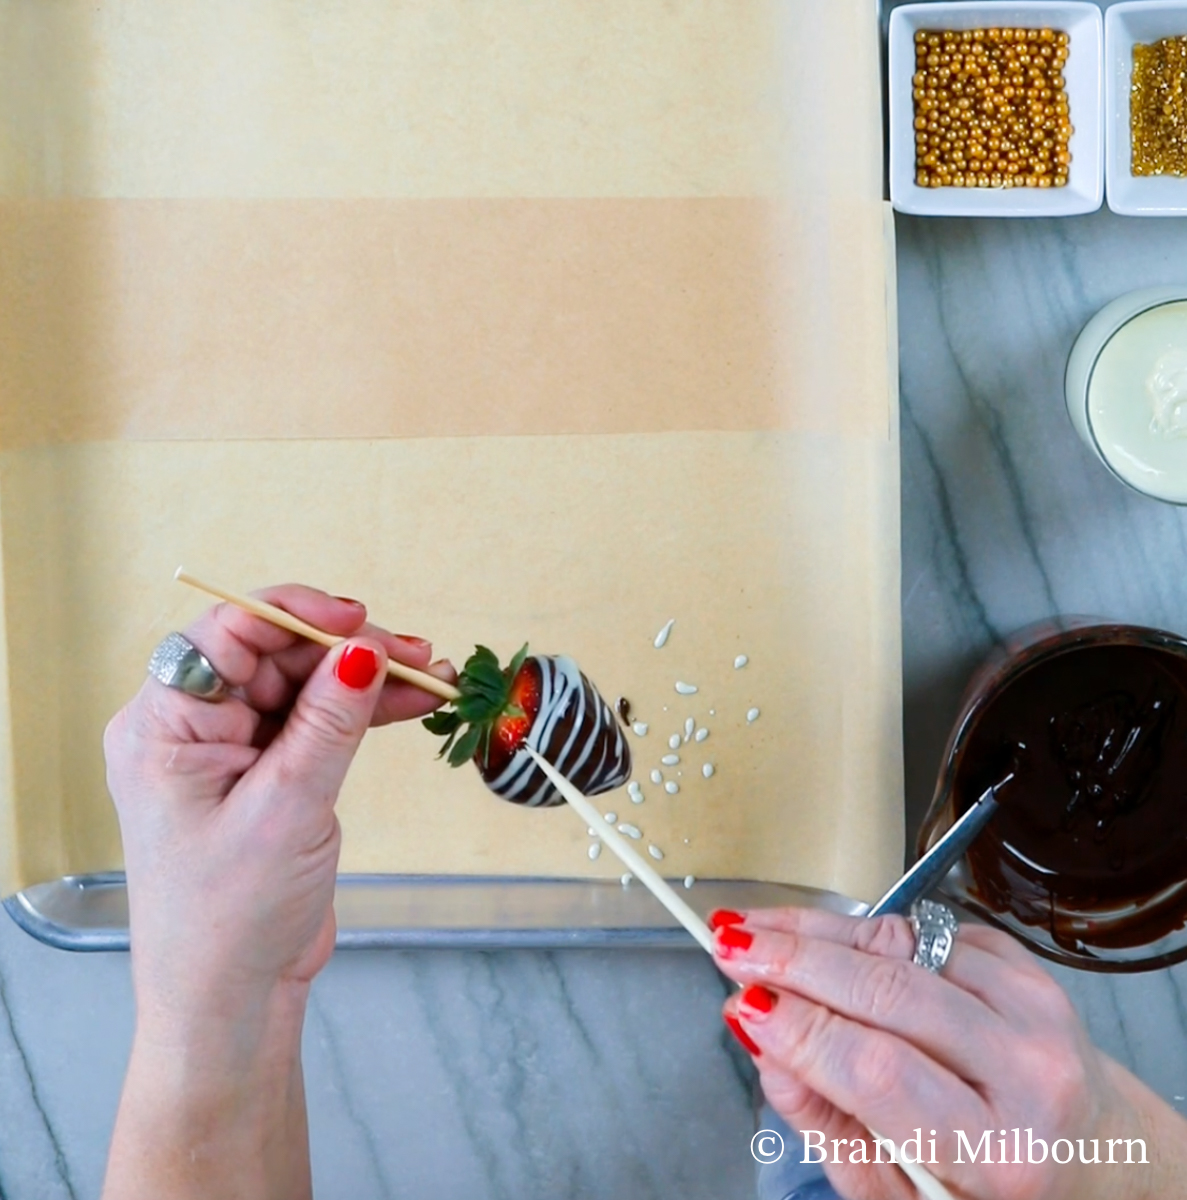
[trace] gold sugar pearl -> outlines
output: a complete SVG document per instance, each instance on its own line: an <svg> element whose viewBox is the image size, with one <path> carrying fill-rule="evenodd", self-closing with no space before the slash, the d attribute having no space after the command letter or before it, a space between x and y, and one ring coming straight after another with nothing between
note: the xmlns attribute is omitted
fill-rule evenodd
<svg viewBox="0 0 1187 1200"><path fill-rule="evenodd" d="M1066 187L1071 156L1067 146L1073 133L1063 71L1068 55L1069 35L1052 29L988 28L961 31L917 30L914 36L916 65L912 81L916 157L914 178L920 187Z"/></svg>

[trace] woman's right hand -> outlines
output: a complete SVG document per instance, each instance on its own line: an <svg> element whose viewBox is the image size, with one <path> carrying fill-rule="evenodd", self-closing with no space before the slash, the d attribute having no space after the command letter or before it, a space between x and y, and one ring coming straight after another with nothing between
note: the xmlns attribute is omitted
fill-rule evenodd
<svg viewBox="0 0 1187 1200"><path fill-rule="evenodd" d="M1028 952L1007 935L982 926L962 925L943 973L935 975L912 963L916 939L902 916L868 920L808 909L783 909L714 915L717 963L743 990L727 999L724 1017L753 1055L768 1102L797 1130L823 1133L829 1179L847 1200L911 1200L917 1193L898 1167L875 1163L870 1128L900 1145L920 1130L927 1169L963 1200L1164 1200L1187 1189L1187 1123L1136 1079L1092 1045L1066 994ZM1047 1145L1046 1161L1028 1162L1027 1130ZM1077 1151L1068 1165L1055 1164L1050 1149L1061 1138ZM1099 1165L1079 1162L1079 1139L1091 1160L1094 1140L1100 1145ZM957 1136L960 1129L973 1150L990 1134L975 1164ZM1015 1128L1020 1129L1021 1163L1013 1162ZM1005 1131L1008 1163L1000 1163L1000 1131ZM1145 1156L1135 1142L1129 1164L1126 1140L1143 1140ZM1044 1158L1037 1139L1033 1158Z"/></svg>

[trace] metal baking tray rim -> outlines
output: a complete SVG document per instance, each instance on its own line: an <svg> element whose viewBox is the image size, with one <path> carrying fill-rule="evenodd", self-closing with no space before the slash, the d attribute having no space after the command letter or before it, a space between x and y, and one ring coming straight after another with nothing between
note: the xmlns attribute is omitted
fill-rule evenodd
<svg viewBox="0 0 1187 1200"><path fill-rule="evenodd" d="M618 880L537 877L357 874L339 876L335 901L338 949L695 949L697 944L637 881L625 886ZM26 888L2 901L14 923L35 939L57 949L87 952L128 950L129 942L125 873L106 872L65 877ZM698 880L684 895L705 916L714 909L799 905L858 915L865 908L859 901L822 889L748 880Z"/></svg>

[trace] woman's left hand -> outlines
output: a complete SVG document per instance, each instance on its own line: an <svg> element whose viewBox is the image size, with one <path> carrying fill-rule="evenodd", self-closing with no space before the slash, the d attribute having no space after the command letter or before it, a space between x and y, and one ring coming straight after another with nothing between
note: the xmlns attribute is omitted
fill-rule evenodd
<svg viewBox="0 0 1187 1200"><path fill-rule="evenodd" d="M258 596L347 641L330 651L226 603L211 609L186 630L186 636L210 661L234 692L221 703L205 702L148 678L135 698L110 722L105 738L109 786L119 817L127 871L135 974L141 1029L160 1023L174 1030L183 1014L209 997L236 989L264 993L281 982L307 985L331 953L335 932L332 906L340 833L333 805L366 727L423 715L441 703L435 696L384 676L388 656L451 680L455 674L447 662L430 668L431 646L424 639L395 636L368 623L363 605L302 586L286 585L258 592Z"/></svg>

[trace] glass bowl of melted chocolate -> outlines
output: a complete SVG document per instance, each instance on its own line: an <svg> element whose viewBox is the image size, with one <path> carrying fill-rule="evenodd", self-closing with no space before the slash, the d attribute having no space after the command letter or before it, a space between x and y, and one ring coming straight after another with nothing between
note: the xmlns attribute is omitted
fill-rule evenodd
<svg viewBox="0 0 1187 1200"><path fill-rule="evenodd" d="M951 735L932 804L918 838L921 854L982 794L997 783L1000 809L940 889L952 900L1017 936L1038 953L1068 965L1104 971L1147 970L1187 959L1187 640L1169 632L1078 619L1026 629L995 653L974 677Z"/></svg>

